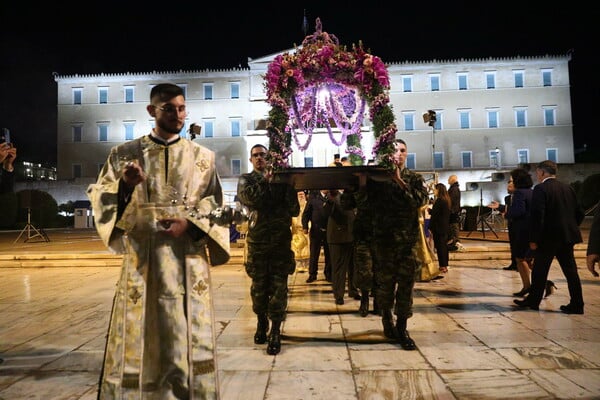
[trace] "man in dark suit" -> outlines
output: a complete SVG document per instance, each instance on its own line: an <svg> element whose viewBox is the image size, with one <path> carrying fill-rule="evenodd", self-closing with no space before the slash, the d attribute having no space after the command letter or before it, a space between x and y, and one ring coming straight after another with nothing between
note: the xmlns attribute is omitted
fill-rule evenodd
<svg viewBox="0 0 600 400"><path fill-rule="evenodd" d="M539 183L534 187L531 206L530 235L530 248L534 253L535 263L532 272L532 284L529 296L522 300L513 300L519 307L537 310L545 292L547 276L552 262L555 256L567 281L570 298L570 304L559 306L562 312L568 314L584 314L584 304L581 284L574 255L574 244L582 242L582 237L579 227L584 218L584 212L578 204L574 189L568 185L556 180L557 166L555 162L547 160L536 165L536 175Z"/></svg>
<svg viewBox="0 0 600 400"><path fill-rule="evenodd" d="M323 248L325 261L324 274L327 281L331 281L331 267L329 249L327 239L327 231L328 215L325 214L324 207L327 201L327 190L317 190L310 193L304 210L301 218L302 220L303 231L305 234L309 233L309 222L310 224L310 232L309 237L310 247L309 276L306 282L309 283L316 281L318 272L318 264L321 248Z"/></svg>
<svg viewBox="0 0 600 400"><path fill-rule="evenodd" d="M600 263L600 205L597 205L589 235L586 255L587 269L591 272L593 276L598 277L599 275L595 268L595 264Z"/></svg>

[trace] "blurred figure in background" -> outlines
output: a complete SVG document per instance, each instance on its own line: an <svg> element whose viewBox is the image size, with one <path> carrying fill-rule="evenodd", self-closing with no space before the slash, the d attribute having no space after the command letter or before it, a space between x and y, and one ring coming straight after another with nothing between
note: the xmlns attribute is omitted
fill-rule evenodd
<svg viewBox="0 0 600 400"><path fill-rule="evenodd" d="M432 235L434 246L436 250L439 268L440 272L444 273L448 273L448 265L449 257L447 244L450 227L449 218L451 209L450 205L451 201L445 186L443 183L439 183L434 186L434 193L435 199L430 212L431 216L429 224L429 229Z"/></svg>
<svg viewBox="0 0 600 400"><path fill-rule="evenodd" d="M447 191L451 201L450 207L448 245L448 251L459 251L464 250L464 246L459 242L460 228L461 198L461 194L457 175L449 175L448 182L449 187Z"/></svg>
<svg viewBox="0 0 600 400"><path fill-rule="evenodd" d="M300 205L300 211L299 215L292 218L292 247L296 264L296 272L304 273L308 271L308 265L310 257L309 236L304 231L302 225L302 214L307 204L306 193L303 191L298 191L298 201Z"/></svg>

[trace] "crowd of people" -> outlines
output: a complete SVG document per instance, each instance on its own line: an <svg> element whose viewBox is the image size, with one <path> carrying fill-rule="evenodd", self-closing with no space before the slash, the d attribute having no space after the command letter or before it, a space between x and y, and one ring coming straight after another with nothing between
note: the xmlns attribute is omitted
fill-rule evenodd
<svg viewBox="0 0 600 400"><path fill-rule="evenodd" d="M146 110L156 124L149 134L112 148L95 184L87 188L98 232L106 247L124 255L119 281L115 292L100 383L99 399L132 397L141 391L154 398L214 398L217 390L214 328L209 267L228 262L231 218L223 212L223 194L213 151L179 135L187 115L184 91L179 86L166 83L153 86ZM373 309L381 318L383 335L408 351L418 348L408 332L408 322L413 314L413 290L422 266L423 210L430 202L430 194L422 176L406 167L407 145L402 139L395 139L389 179L371 179L366 172L358 173L356 186L340 190L330 188L309 193L307 200L291 183L273 182L273 171L269 166L269 149L260 143L251 147L249 157L253 170L239 176L236 199L247 209L245 273L251 278L250 295L257 321L254 344L265 345L269 356L281 353L281 328L288 309L288 276L308 263L308 284L317 280L320 251L325 251L324 278L331 283L334 304L343 305L345 294L360 301L359 314L364 317L369 313L369 298L373 296ZM559 308L566 314L584 314L583 294L572 247L583 240L579 228L583 215L572 188L556 179L557 165L547 160L536 165L537 185L533 186L527 171L511 171L513 190L505 215L511 223L510 245L523 283L524 300L514 300L519 309L538 309L543 296L548 294L548 275L551 263L556 256L569 287L570 303ZM448 252L458 247L456 227L457 178L448 179L449 189L442 183L435 184L429 225L441 271L448 272ZM587 267L597 277L595 266L600 260L600 211L596 211L588 246ZM5 171L10 172L17 151L2 144L0 156Z"/></svg>

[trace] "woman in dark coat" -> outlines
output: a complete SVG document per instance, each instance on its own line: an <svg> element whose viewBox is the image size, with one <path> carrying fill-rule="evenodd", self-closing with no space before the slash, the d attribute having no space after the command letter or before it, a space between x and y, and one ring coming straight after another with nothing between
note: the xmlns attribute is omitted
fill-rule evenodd
<svg viewBox="0 0 600 400"><path fill-rule="evenodd" d="M516 168L510 172L512 182L514 186L511 205L506 213L505 218L511 222L511 229L513 234L511 238L511 249L515 258L518 271L522 281L523 288L518 292L512 294L519 297L524 296L529 293L531 285L531 269L534 261L529 246L530 219L533 181L531 176L528 171L522 168ZM545 296L552 294L556 288L553 282L549 280L546 283L546 289Z"/></svg>
<svg viewBox="0 0 600 400"><path fill-rule="evenodd" d="M435 249L436 249L437 256L440 272L445 273L448 271L448 264L449 254L447 244L450 226L449 224L450 216L450 205L451 201L447 190L444 184L439 183L434 186L434 190L435 200L430 212L431 216L429 224L429 229L432 235Z"/></svg>

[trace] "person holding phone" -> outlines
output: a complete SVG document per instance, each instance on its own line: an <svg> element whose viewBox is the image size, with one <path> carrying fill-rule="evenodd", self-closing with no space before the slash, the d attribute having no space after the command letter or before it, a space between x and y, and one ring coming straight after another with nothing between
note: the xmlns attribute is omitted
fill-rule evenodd
<svg viewBox="0 0 600 400"><path fill-rule="evenodd" d="M2 163L2 167L0 170L0 194L2 194L14 191L15 174L14 171L14 163L17 154L17 150L11 142L7 132L5 130L4 137L4 142L0 146L0 163Z"/></svg>

